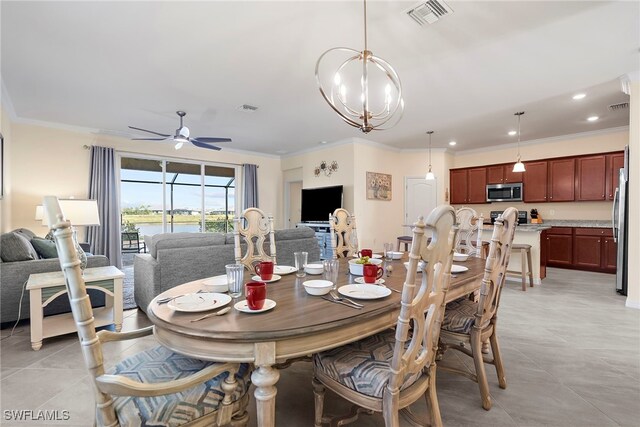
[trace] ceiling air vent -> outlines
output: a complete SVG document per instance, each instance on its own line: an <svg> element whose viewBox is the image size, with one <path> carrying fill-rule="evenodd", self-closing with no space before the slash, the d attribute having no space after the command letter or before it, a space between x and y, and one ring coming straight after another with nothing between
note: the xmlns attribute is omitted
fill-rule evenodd
<svg viewBox="0 0 640 427"><path fill-rule="evenodd" d="M237 110L250 113L255 112L258 108L258 107L247 104L243 104L238 107L237 106Z"/></svg>
<svg viewBox="0 0 640 427"><path fill-rule="evenodd" d="M431 24L439 20L440 18L454 12L443 0L430 0L426 2L421 2L404 12L420 25Z"/></svg>
<svg viewBox="0 0 640 427"><path fill-rule="evenodd" d="M629 103L627 102L623 102L621 103L613 104L608 106L608 109L611 111L615 111L624 110L628 108L629 107Z"/></svg>

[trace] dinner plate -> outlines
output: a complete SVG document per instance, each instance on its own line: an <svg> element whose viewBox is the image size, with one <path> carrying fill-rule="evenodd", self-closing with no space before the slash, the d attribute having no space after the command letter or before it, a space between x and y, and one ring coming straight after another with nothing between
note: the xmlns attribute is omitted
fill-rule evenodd
<svg viewBox="0 0 640 427"><path fill-rule="evenodd" d="M451 269L451 273L460 273L468 271L468 269L467 267L453 264Z"/></svg>
<svg viewBox="0 0 640 427"><path fill-rule="evenodd" d="M280 275L285 275L293 273L297 271L296 267L290 266L286 266L276 265L274 268L274 273Z"/></svg>
<svg viewBox="0 0 640 427"><path fill-rule="evenodd" d="M199 312L211 310L226 305L231 301L231 297L225 294L217 293L190 293L174 299L168 302L167 306L173 310L181 312Z"/></svg>
<svg viewBox="0 0 640 427"><path fill-rule="evenodd" d="M233 307L237 310L246 313L251 313L251 314L264 312L273 309L276 305L275 301L266 298L262 309L256 310L251 310L248 306L247 300L238 301Z"/></svg>
<svg viewBox="0 0 640 427"><path fill-rule="evenodd" d="M271 279L269 280L262 280L260 276L258 275L253 276L251 279L251 280L260 282L269 283L277 281L281 279L281 276L276 274L273 274Z"/></svg>
<svg viewBox="0 0 640 427"><path fill-rule="evenodd" d="M372 286L368 284L350 284L338 288L338 292L343 295L350 298L363 299L378 299L383 298L391 294L391 290L385 287L379 286Z"/></svg>
<svg viewBox="0 0 640 427"><path fill-rule="evenodd" d="M361 284L365 284L364 277L356 277L354 280L356 283ZM385 280L381 278L379 279L377 279L375 283L372 284L380 285L385 283Z"/></svg>

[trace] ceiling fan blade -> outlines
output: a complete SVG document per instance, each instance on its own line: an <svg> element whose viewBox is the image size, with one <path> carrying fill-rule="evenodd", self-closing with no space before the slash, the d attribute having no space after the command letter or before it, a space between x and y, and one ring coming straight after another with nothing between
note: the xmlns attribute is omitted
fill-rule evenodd
<svg viewBox="0 0 640 427"><path fill-rule="evenodd" d="M132 140L141 140L158 141L162 141L168 139L166 138L132 138Z"/></svg>
<svg viewBox="0 0 640 427"><path fill-rule="evenodd" d="M214 150L218 151L221 150L221 147L213 146L215 145L210 145L207 143L202 142L194 139L191 139L191 143L196 146L201 148L205 148Z"/></svg>
<svg viewBox="0 0 640 427"><path fill-rule="evenodd" d="M149 130L131 126L127 126L131 129L137 130L150 133L157 135L162 136L166 138L172 136L168 134L164 134Z"/></svg>
<svg viewBox="0 0 640 427"><path fill-rule="evenodd" d="M233 141L229 138L225 138L207 137L197 137L195 138L191 138L192 141L197 141L203 143L214 143L229 142Z"/></svg>

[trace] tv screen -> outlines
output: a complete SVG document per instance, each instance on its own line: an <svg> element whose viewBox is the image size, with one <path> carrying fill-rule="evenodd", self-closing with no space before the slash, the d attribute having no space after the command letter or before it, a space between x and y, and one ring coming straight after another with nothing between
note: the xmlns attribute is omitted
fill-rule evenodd
<svg viewBox="0 0 640 427"><path fill-rule="evenodd" d="M329 219L329 214L334 212L338 208L342 208L343 190L343 186L321 187L320 188L306 189L302 189L301 214L301 222L327 222Z"/></svg>

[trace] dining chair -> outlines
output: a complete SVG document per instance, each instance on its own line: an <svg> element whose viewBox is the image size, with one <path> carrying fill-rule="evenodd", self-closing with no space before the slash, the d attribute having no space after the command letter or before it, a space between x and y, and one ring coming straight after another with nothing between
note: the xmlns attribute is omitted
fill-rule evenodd
<svg viewBox="0 0 640 427"><path fill-rule="evenodd" d="M358 246L355 216L351 214L346 210L342 208L337 208L329 217L333 258L340 258L353 256L357 254Z"/></svg>
<svg viewBox="0 0 640 427"><path fill-rule="evenodd" d="M483 223L484 219L482 214L478 215L474 209L466 207L462 207L456 211L456 218L459 230L456 238L455 247L455 251L468 254L470 256L482 257L483 245L482 239ZM473 239L476 232L477 236Z"/></svg>
<svg viewBox="0 0 640 427"><path fill-rule="evenodd" d="M492 405L484 363L493 364L496 369L500 388L506 388L506 380L497 335L497 313L500 301L501 291L504 284L513 239L518 219L518 210L510 207L496 220L487 259L478 302L463 298L447 304L440 337L441 343L441 351L445 353L448 348L457 350L473 358L475 367L475 374L441 364L441 369L463 375L478 383L482 400L482 407L488 411ZM492 356L484 356L482 350L482 343L489 340Z"/></svg>
<svg viewBox="0 0 640 427"><path fill-rule="evenodd" d="M247 405L249 400L250 370L247 364L214 363L191 358L173 352L162 346L156 346L126 358L107 371L104 365L103 344L153 335L153 326L124 333L104 330L96 333L93 312L72 239L71 223L65 221L57 197L45 196L44 201L44 210L53 229L61 267L65 278L73 316L77 329L85 364L90 374L95 401L95 426L220 426L224 425L241 426L248 423Z"/></svg>
<svg viewBox="0 0 640 427"><path fill-rule="evenodd" d="M449 285L456 229L455 225L455 213L453 207L441 205L432 211L424 223L422 217L414 224L409 264L402 292L400 312L396 326L359 341L314 355L315 426L320 427L324 423L342 425L346 420L355 421L359 412L365 411L382 412L386 426L399 426L399 410L413 422L424 425L407 407L424 395L429 409L431 425L442 426L436 391L436 369L435 358L438 345L438 337L445 307L445 295ZM336 421L323 416L325 387L356 405L349 414ZM420 273L421 279L415 283L420 259L427 261ZM433 234L429 244L425 235L425 230Z"/></svg>
<svg viewBox="0 0 640 427"><path fill-rule="evenodd" d="M276 262L276 249L273 224L274 220L272 215L267 215L261 210L257 208L247 208L239 217L233 220L235 224L234 231L235 257L236 263L243 264L251 272L255 274L254 262L258 261L271 261ZM269 241L269 255L265 250L265 241L268 235ZM246 253L242 254L241 240L246 246Z"/></svg>

